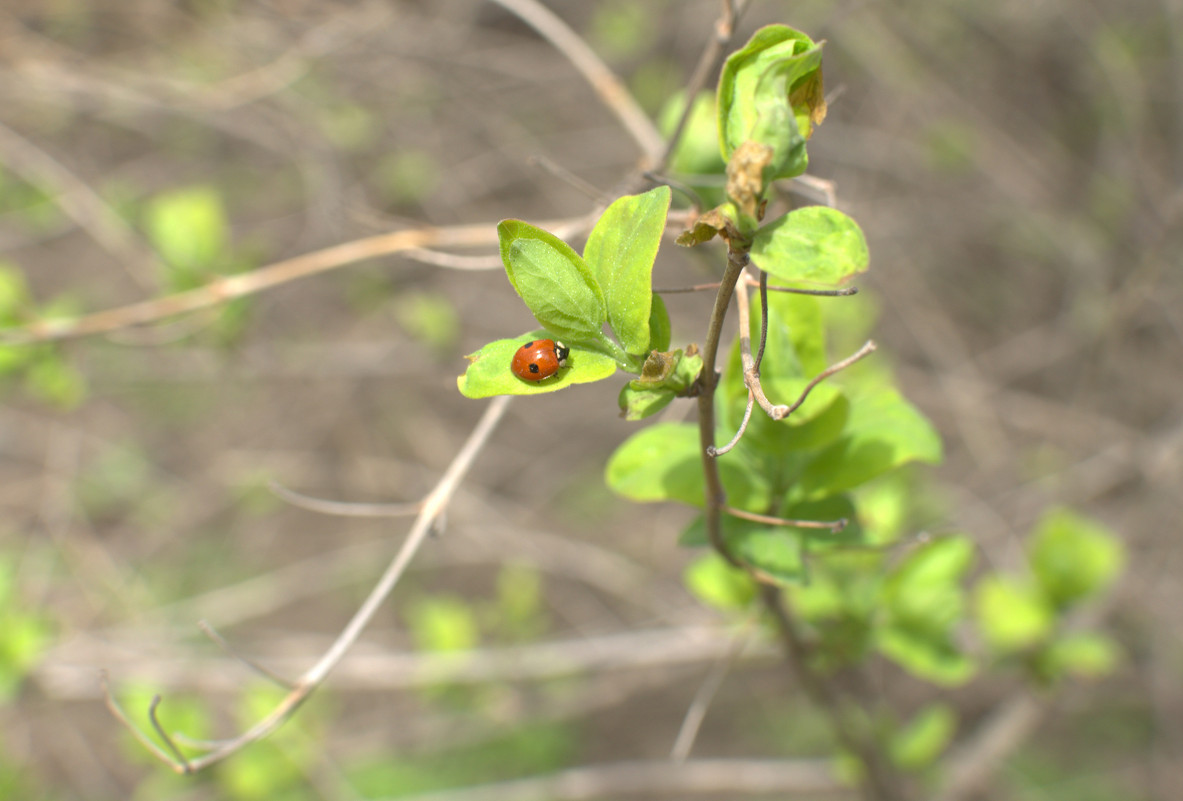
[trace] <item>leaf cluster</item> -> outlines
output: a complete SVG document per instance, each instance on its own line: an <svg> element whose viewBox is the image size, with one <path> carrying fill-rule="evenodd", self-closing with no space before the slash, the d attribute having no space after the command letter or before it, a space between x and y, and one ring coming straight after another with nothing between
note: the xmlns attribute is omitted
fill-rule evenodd
<svg viewBox="0 0 1183 801"><path fill-rule="evenodd" d="M661 186L639 195L620 197L607 208L591 232L582 256L555 235L520 220L503 220L498 226L500 251L508 279L541 327L515 337L493 341L467 357L471 364L457 382L461 393L470 398L552 392L573 384L597 381L612 376L618 368L636 374L642 373L650 350L668 348L670 326L664 304L654 301L650 278L670 205L670 188ZM552 381L526 382L515 377L509 369L513 355L524 342L542 337L560 340L571 349L567 364ZM679 357L670 356L672 374ZM668 386L658 380L656 389Z"/></svg>

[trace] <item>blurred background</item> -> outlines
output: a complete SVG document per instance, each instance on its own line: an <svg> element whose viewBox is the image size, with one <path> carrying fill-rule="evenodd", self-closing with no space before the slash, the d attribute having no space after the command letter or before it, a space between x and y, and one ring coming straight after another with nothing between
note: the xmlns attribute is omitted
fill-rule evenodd
<svg viewBox="0 0 1183 801"><path fill-rule="evenodd" d="M137 721L156 692L164 725L198 738L227 736L257 718L281 693L200 633L204 618L244 655L292 677L311 664L352 613L404 536L406 521L325 516L290 506L269 489L270 480L308 495L357 502L415 501L433 486L486 406L455 391L466 352L534 325L500 270L460 271L385 257L284 285L211 313L43 348L23 369L9 369L0 421L0 698L0 796L17 799L373 799L486 782L603 761L666 758L693 697L734 641L728 621L697 603L680 585L690 555L674 543L691 510L626 505L603 488L603 461L636 427L617 417L615 381L515 402L453 502L445 532L431 540L348 659L286 729L203 776L179 779L145 755L102 705L99 670ZM1183 208L1183 6L1169 0L756 1L741 22L737 47L762 23L784 22L824 40L829 116L811 141L811 174L835 183L839 205L864 226L873 258L853 315L882 345L877 355L946 436L946 463L917 475L917 530L971 532L988 564L1021 568L1020 539L1047 505L1068 504L1119 531L1131 555L1126 579L1100 617L1126 648L1121 670L1102 682L1070 688L983 799L1172 799L1183 782L1183 666L1180 522L1183 517L1183 302L1178 266ZM607 192L637 164L637 148L564 57L503 8L476 0L327 2L323 0L8 0L0 23L0 292L20 295L19 273L41 312L67 315L125 305L327 246L402 228L583 215L593 201L536 162L542 157ZM690 74L718 18L718 1L548 2L612 67L654 117ZM694 757L807 757L827 754L825 728L787 679L773 647L756 643L732 664L704 721ZM668 245L659 256L656 284L672 287L709 280L719 260ZM967 730L1014 689L1002 681L948 693ZM675 342L701 341L708 296L669 295ZM882 689L903 699L928 690L888 672Z"/></svg>

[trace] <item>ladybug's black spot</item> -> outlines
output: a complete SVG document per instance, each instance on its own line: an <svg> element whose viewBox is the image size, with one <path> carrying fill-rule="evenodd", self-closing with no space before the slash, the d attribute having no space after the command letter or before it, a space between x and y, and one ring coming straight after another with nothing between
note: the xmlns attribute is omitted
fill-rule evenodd
<svg viewBox="0 0 1183 801"><path fill-rule="evenodd" d="M537 374L541 371L539 365L535 362L531 362L528 366L529 372L533 374Z"/></svg>
<svg viewBox="0 0 1183 801"><path fill-rule="evenodd" d="M526 343L525 342L522 348L529 348L533 346L534 342L535 341L531 341Z"/></svg>

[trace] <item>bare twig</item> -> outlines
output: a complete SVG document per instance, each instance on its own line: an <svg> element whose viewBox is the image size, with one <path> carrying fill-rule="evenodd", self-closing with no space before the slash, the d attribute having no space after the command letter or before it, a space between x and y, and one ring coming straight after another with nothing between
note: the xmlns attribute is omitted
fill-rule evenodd
<svg viewBox="0 0 1183 801"><path fill-rule="evenodd" d="M538 166L546 172L567 184L595 203L606 206L612 201L605 192L548 157L541 155L535 155L528 158L528 163Z"/></svg>
<svg viewBox="0 0 1183 801"><path fill-rule="evenodd" d="M723 681L751 639L753 629L752 620L733 637L731 647L712 665L711 669L699 688L687 711L672 748L670 756L671 760L677 763L684 763L689 756L708 709Z"/></svg>
<svg viewBox="0 0 1183 801"><path fill-rule="evenodd" d="M829 521L799 520L759 514L727 506L722 510L731 516L756 522L777 526L822 529L827 529L832 533L840 533L847 525L849 521L845 518Z"/></svg>
<svg viewBox="0 0 1183 801"><path fill-rule="evenodd" d="M148 708L148 716L153 728L181 768L180 772L188 773L192 770L189 762L181 751L179 747L165 730L158 719L157 710L163 698L157 693L152 699Z"/></svg>
<svg viewBox="0 0 1183 801"><path fill-rule="evenodd" d="M805 288L774 285L765 288L769 291L773 291L814 296L831 297L841 297L854 295L858 293L857 287L849 287L831 290L825 289L811 289Z"/></svg>
<svg viewBox="0 0 1183 801"><path fill-rule="evenodd" d="M423 652L375 643L353 650L333 672L335 690L360 693L420 688L443 682L469 685L546 681L576 675L604 675L620 672L652 671L664 674L715 662L735 647L733 633L713 621L660 626L456 652ZM234 693L241 691L237 661L190 649L179 657L174 650L162 655L135 653L134 648L159 629L122 631L116 640L87 637L54 649L51 660L36 668L36 683L49 696L60 699L91 699L102 695L103 687L95 688L93 663L109 662L122 678L159 687L162 692ZM318 640L299 634L268 642L267 663L297 670L301 658L292 654L305 652ZM778 656L773 644L755 639L736 659L764 664Z"/></svg>
<svg viewBox="0 0 1183 801"><path fill-rule="evenodd" d="M657 164L653 168L655 172L661 172L667 167L693 110L696 98L718 65L724 51L733 37L736 24L744 12L750 0L725 0L720 16L716 21L713 33L702 52L694 71L684 90L685 106Z"/></svg>
<svg viewBox="0 0 1183 801"><path fill-rule="evenodd" d="M492 0L520 18L551 43L585 78L604 104L618 119L640 148L644 156L642 169L650 167L660 159L665 146L664 139L624 84L586 43L561 19L536 0Z"/></svg>
<svg viewBox="0 0 1183 801"><path fill-rule="evenodd" d="M676 763L669 761L615 763L575 768L532 778L518 779L475 787L452 789L399 797L400 801L589 801L593 799L627 796L651 798L664 795L676 797L693 793L708 793L725 796L737 794L792 796L822 793L845 793L849 790L833 776L830 761L820 759L795 761L720 759Z"/></svg>
<svg viewBox="0 0 1183 801"><path fill-rule="evenodd" d="M499 396L493 400L461 449L432 491L424 500L423 507L398 552L366 599L321 658L296 681L293 689L266 715L243 733L225 741L199 758L187 761L175 760L165 755L163 761L179 773L195 772L225 759L246 745L266 737L284 723L311 695L323 682L352 646L399 580L452 497L462 479L496 427L510 402L511 396ZM115 715L127 725L128 719L120 712ZM151 751L159 758L163 755L157 747ZM136 735L143 742L146 738L141 734Z"/></svg>
<svg viewBox="0 0 1183 801"><path fill-rule="evenodd" d="M88 184L53 157L7 126L0 123L0 157L7 168L51 194L62 211L84 230L109 254L116 259L131 278L142 288L149 289L157 285L153 275L159 271L159 262L154 253L114 209Z"/></svg>
<svg viewBox="0 0 1183 801"><path fill-rule="evenodd" d="M43 320L26 326L0 331L0 344L22 344L63 339L108 332L135 325L150 323L172 316L212 307L231 300L260 292L294 280L325 272L364 260L415 249L438 246L459 247L496 244L498 240L495 224L479 224L446 228L428 228L400 231L356 240L274 263L247 273L225 277L198 288L163 297L98 312L73 319ZM590 217L542 222L540 226L552 231L559 229L573 230L591 222ZM470 269L466 266L450 264L457 269ZM489 265L482 263L478 269L487 269Z"/></svg>
<svg viewBox="0 0 1183 801"><path fill-rule="evenodd" d="M107 673L104 671L100 673L100 688L105 704L112 715L126 727L143 747L160 760L171 766L174 762L174 757L165 751L151 738L146 735L141 728L132 722L115 699L110 690Z"/></svg>
<svg viewBox="0 0 1183 801"><path fill-rule="evenodd" d="M660 294L677 294L716 290L720 287L720 282L712 282L708 283L698 284L686 287L654 288L654 292Z"/></svg>
<svg viewBox="0 0 1183 801"><path fill-rule="evenodd" d="M294 683L262 665L238 652L216 630L208 621L200 620L197 624L205 634L227 654L257 673L287 690L291 690L295 687Z"/></svg>
<svg viewBox="0 0 1183 801"><path fill-rule="evenodd" d="M832 365L817 376L809 383L795 402L789 406L779 406L769 411L770 416L777 420L784 419L803 404L812 390L822 381L834 374L852 365L876 350L877 345L869 339L860 349L850 356Z"/></svg>
<svg viewBox="0 0 1183 801"><path fill-rule="evenodd" d="M717 456L725 454L731 450L738 444L746 430L749 423L754 406L754 398L750 392L748 400L742 420L734 436L729 442L722 446L717 447L711 446L707 453L712 456Z"/></svg>
<svg viewBox="0 0 1183 801"><path fill-rule="evenodd" d="M269 484L269 488L277 495L292 504L300 508L324 514L349 517L397 517L417 514L423 508L423 502L397 503L363 503L335 501L311 497L291 490L273 480Z"/></svg>

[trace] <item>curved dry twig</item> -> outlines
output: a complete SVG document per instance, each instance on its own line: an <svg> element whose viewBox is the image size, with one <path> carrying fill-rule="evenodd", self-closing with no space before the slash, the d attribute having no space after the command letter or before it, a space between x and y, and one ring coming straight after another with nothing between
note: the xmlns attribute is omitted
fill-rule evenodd
<svg viewBox="0 0 1183 801"><path fill-rule="evenodd" d="M423 501L403 503L366 503L335 501L305 495L285 487L273 479L269 484L269 489L279 497L300 508L323 514L347 517L399 517L417 514L423 507Z"/></svg>
<svg viewBox="0 0 1183 801"><path fill-rule="evenodd" d="M845 518L841 518L831 521L803 520L785 518L755 513L725 505L722 510L728 515L746 520L776 526L823 529L827 529L832 533L839 533L846 527L849 521Z"/></svg>
<svg viewBox="0 0 1183 801"><path fill-rule="evenodd" d="M70 319L44 320L20 327L0 331L0 344L26 344L64 339L109 332L132 326L155 322L173 316L211 307L272 288L282 284L365 260L411 250L419 251L428 247L465 247L497 244L496 225L489 223L442 228L425 228L400 231L359 239L280 261L246 273L221 278L202 287ZM567 232L579 229L593 221L589 216L541 222L540 226L552 231L561 230ZM479 266L455 263L444 265L455 269L487 269L496 265L482 262Z"/></svg>
<svg viewBox="0 0 1183 801"><path fill-rule="evenodd" d="M294 682L293 689L266 715L240 735L224 741L200 757L189 760L172 758L152 743L150 751L176 772L184 774L195 772L221 761L247 745L265 737L282 725L311 695L323 682L352 646L397 583L447 505L462 479L493 432L511 401L511 396L499 396L493 400L461 449L431 492L423 501L422 508L401 547L369 595L318 661ZM108 706L119 720L129 727L140 741L147 745L153 742L131 723L115 702L104 681L103 688ZM174 751L176 746L166 739Z"/></svg>
<svg viewBox="0 0 1183 801"><path fill-rule="evenodd" d="M858 351L844 359L831 365L818 375L808 384L794 403L788 406L778 406L769 411L770 416L775 420L782 420L802 405L812 390L825 379L842 370L847 368L876 350L878 345L872 340L868 340Z"/></svg>

